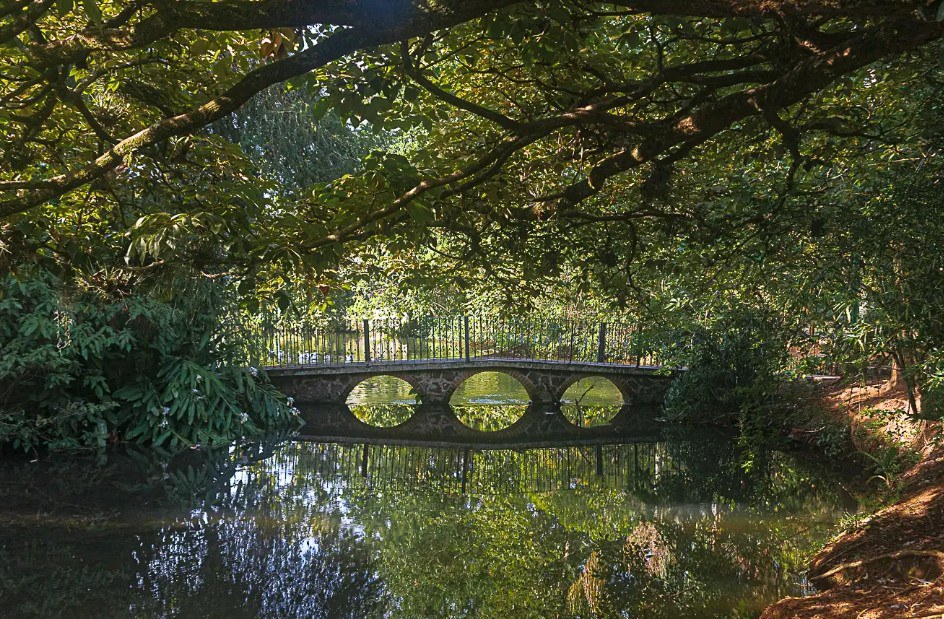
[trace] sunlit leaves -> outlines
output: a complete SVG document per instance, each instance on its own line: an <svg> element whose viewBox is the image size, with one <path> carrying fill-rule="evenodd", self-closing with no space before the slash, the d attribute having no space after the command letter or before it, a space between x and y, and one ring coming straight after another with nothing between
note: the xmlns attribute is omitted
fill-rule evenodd
<svg viewBox="0 0 944 619"><path fill-rule="evenodd" d="M262 57L268 59L281 59L286 57L290 53L296 49L298 34L294 29L288 28L280 28L271 31L264 36L260 43L259 52Z"/></svg>

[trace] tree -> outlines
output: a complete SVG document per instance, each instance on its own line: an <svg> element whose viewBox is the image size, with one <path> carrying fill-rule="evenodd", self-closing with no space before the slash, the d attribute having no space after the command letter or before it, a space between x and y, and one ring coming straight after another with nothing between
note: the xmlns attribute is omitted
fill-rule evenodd
<svg viewBox="0 0 944 619"><path fill-rule="evenodd" d="M313 231L303 245L314 250L384 231L387 222L447 216L428 204L449 196L471 197L488 178L523 176L532 218L597 216L598 205L580 206L606 189L608 180L632 171L646 172L651 186L717 135L758 117L775 129L795 158L801 123L782 114L875 61L914 50L941 37L944 27L934 19L937 6L892 0L867 1L665 2L618 0L612 3L488 0L312 2L307 0L196 2L85 2L81 11L70 2L8 0L3 7L0 43L6 44L0 123L5 145L0 218L42 208L93 182L121 182L140 173L146 157L165 167L187 157L185 136L194 135L275 83L301 78L313 92L328 91L327 104L349 115L412 124L401 112L419 98L417 122L449 137L454 117L476 133L451 136L453 149L411 163L412 177L374 194L370 209L326 220L326 230ZM534 180L526 173L563 148L569 154L556 182ZM258 62L253 31L266 30L260 50L272 60ZM849 132L850 128L808 122L805 130ZM604 215L614 220L646 216L635 210ZM390 165L401 177L404 166Z"/></svg>
<svg viewBox="0 0 944 619"><path fill-rule="evenodd" d="M314 184L333 181L344 175L356 172L362 159L374 148L383 146L382 136L366 127L359 130L343 122L335 115L318 110L319 100L309 100L308 93L298 89L288 89L283 86L273 87L260 93L231 115L210 126L211 131L238 145L259 167L263 174L276 182L279 192L290 196L309 188Z"/></svg>

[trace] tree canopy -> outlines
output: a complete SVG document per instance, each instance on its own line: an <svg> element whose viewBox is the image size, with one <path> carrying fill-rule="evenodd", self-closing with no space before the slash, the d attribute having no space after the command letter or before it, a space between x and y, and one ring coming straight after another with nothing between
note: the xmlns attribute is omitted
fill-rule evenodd
<svg viewBox="0 0 944 619"><path fill-rule="evenodd" d="M153 174L211 164L223 149L205 129L272 85L285 81L320 98L319 107L356 122L365 118L378 128L408 132L421 146L407 158L384 156L360 179L316 196L304 216L309 226L296 242L306 249L321 249L383 231L403 221L465 223L452 220L453 213L480 210L486 216L582 222L676 216L638 202L631 208L607 209L629 184L645 194L660 191L682 160L699 158L716 136L750 123L770 128L797 165L803 157L801 141L816 133L850 136L864 131L857 119L832 110L824 115L819 98L852 82L868 87L862 67L915 50L944 34L936 5L894 0L653 2L649 0L594 2L480 0L312 2L308 0L144 2L7 0L0 11L3 70L0 80L0 129L3 135L0 217L41 217L63 202L110 200ZM330 208L337 199L346 201L342 213Z"/></svg>

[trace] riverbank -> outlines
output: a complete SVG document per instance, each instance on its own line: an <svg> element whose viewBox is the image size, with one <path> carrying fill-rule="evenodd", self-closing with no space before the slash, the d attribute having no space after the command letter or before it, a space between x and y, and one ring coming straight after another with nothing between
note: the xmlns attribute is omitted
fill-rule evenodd
<svg viewBox="0 0 944 619"><path fill-rule="evenodd" d="M897 412L908 407L903 393L890 392L877 385L847 387L839 386L825 387L822 392L822 411L827 418L848 423L853 444L876 467L873 482L887 482L892 503L870 516L854 522L853 526L820 551L810 563L808 577L818 592L806 597L786 598L767 608L761 619L825 619L853 617L864 619L940 616L944 611L944 447L936 444L935 438L940 432L939 424L911 421ZM898 468L915 458L918 462L899 475ZM808 430L800 429L799 435L808 434Z"/></svg>

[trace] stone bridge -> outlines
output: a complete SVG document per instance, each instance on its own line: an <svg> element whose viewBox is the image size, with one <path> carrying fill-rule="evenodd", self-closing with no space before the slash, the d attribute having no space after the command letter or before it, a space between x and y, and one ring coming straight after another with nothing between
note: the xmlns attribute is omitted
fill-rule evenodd
<svg viewBox="0 0 944 619"><path fill-rule="evenodd" d="M661 404L674 375L661 372L662 368L601 363L583 363L514 359L478 358L470 360L403 361L364 364L282 366L267 369L269 376L276 387L300 403L343 404L354 388L365 379L382 375L392 376L401 379L410 385L422 405L447 405L452 395L465 380L480 372L493 371L508 374L520 382L535 405L558 405L568 387L583 378L602 377L611 381L621 392L625 405L646 405Z"/></svg>
<svg viewBox="0 0 944 619"><path fill-rule="evenodd" d="M472 448L485 448L499 446L519 448L591 443L597 441L656 440L665 426L658 420L659 407L653 406L622 406L612 419L600 426L580 427L571 422L558 407L533 404L527 406L522 416L507 427L492 431L484 431L465 426L449 405L418 405L408 420L394 427L382 427L363 423L345 404L299 404L298 406L305 424L300 433L301 436L321 441L376 441L386 444L459 444Z"/></svg>
<svg viewBox="0 0 944 619"><path fill-rule="evenodd" d="M294 398L305 422L302 434L324 440L376 440L389 442L412 441L474 445L551 445L569 441L615 440L650 435L656 430L657 411L674 376L658 372L659 368L610 364L501 359L475 359L408 362L352 363L342 365L281 367L268 369L272 382L284 393ZM502 372L518 379L532 401L518 420L501 430L481 431L464 425L449 404L450 398L464 381L475 374L488 371ZM409 420L392 427L372 426L358 419L346 404L349 394L361 381L381 374L400 378L411 385L419 402ZM601 426L581 427L571 422L562 412L560 401L569 386L586 377L603 377L611 381L622 393L624 405L609 422Z"/></svg>

